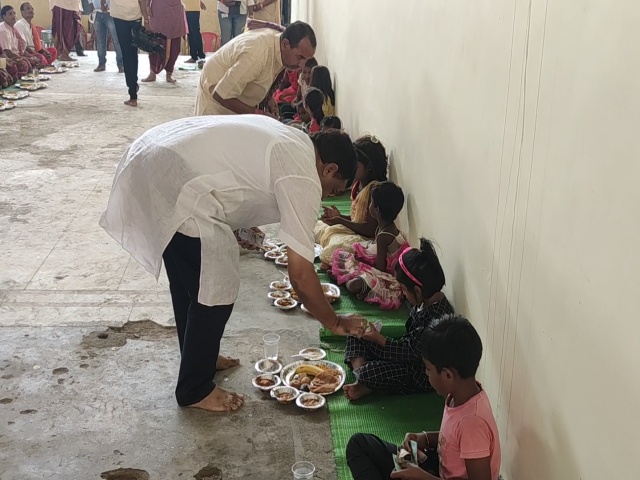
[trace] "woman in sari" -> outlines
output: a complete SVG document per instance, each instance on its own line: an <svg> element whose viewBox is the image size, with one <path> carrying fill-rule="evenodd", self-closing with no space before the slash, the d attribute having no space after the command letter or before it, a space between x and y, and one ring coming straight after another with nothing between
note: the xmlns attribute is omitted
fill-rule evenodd
<svg viewBox="0 0 640 480"><path fill-rule="evenodd" d="M166 73L166 82L171 83L177 82L173 77L174 68L177 59L180 53L182 37L186 35L188 30L187 28L186 13L181 0L148 0L147 5L147 10L151 18L145 19L145 23L151 31L165 35L168 39L161 41L165 49L165 54L153 53L149 53L150 67L151 73L141 82L155 82L158 74L164 69Z"/></svg>
<svg viewBox="0 0 640 480"><path fill-rule="evenodd" d="M324 209L322 220L317 223L315 230L315 241L323 247L323 251L320 256L321 262L321 269L326 270L330 269L333 252L339 249L352 253L354 244L374 238L378 224L369 211L372 187L379 182L386 181L388 165L386 149L374 135L363 135L354 142L357 154L358 166L354 182L351 191L351 198L352 202L349 216L341 215L335 206Z"/></svg>

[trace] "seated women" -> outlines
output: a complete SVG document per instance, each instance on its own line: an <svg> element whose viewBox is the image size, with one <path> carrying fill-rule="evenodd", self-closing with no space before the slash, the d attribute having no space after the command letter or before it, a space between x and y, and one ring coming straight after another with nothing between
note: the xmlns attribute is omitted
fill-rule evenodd
<svg viewBox="0 0 640 480"><path fill-rule="evenodd" d="M346 251L351 251L354 244L374 237L378 224L369 211L369 206L371 198L371 188L375 183L387 180L388 163L386 150L377 137L366 134L357 139L354 143L357 155L358 166L351 192L351 206L350 215L341 215L335 206L324 209L323 219L317 223L315 230L315 241L323 247L323 251L320 257L322 270L329 270L333 253L336 249L341 248Z"/></svg>

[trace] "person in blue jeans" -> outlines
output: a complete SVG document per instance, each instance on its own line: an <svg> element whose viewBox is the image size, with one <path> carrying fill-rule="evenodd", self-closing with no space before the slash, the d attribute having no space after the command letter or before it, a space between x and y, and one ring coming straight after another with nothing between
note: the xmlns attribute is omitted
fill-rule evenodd
<svg viewBox="0 0 640 480"><path fill-rule="evenodd" d="M247 0L218 0L218 15L221 32L221 47L243 32L246 23L247 15Z"/></svg>
<svg viewBox="0 0 640 480"><path fill-rule="evenodd" d="M95 14L94 25L94 29L96 41L96 49L98 53L99 65L93 72L102 72L106 70L107 34L109 32L116 54L116 61L119 73L124 73L122 50L119 43L114 21L109 12L110 0L106 0L103 7L100 0L93 0L93 5Z"/></svg>

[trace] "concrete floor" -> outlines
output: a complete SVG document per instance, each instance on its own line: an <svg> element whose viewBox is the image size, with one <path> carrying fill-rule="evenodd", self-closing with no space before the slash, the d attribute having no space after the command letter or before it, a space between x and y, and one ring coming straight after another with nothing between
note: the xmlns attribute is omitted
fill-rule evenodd
<svg viewBox="0 0 640 480"><path fill-rule="evenodd" d="M100 229L97 222L107 200L115 166L130 141L151 126L191 114L198 74L176 71L177 85L162 83L141 86L137 110L121 104L127 98L123 75L116 74L114 58L109 56L107 73L93 73L97 57L80 58L80 67L52 78L48 89L32 95L11 112L0 112L0 480L108 478L112 480L200 478L249 479L291 479L290 467L296 460L310 460L318 467L316 479L336 479L326 410L310 415L292 406L282 407L255 391L250 384L254 362L261 357L261 336L266 332L281 333L281 352L286 357L317 341L318 325L300 312L285 314L272 308L265 297L270 282L281 277L275 266L254 253L242 255L242 289L223 342L223 353L240 356L243 366L218 378L224 385L248 395L247 407L238 414L220 415L177 408L173 394L179 359L166 279L157 282ZM140 77L148 74L148 60L141 54Z"/></svg>

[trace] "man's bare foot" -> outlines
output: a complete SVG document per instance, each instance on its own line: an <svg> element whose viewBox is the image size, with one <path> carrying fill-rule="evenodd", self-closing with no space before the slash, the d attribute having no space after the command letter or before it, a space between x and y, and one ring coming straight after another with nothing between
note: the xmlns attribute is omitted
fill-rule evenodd
<svg viewBox="0 0 640 480"><path fill-rule="evenodd" d="M166 75L166 82L169 83L174 83L178 82L171 76L173 75L167 72Z"/></svg>
<svg viewBox="0 0 640 480"><path fill-rule="evenodd" d="M133 107L137 107L137 99L131 99L129 100L124 102L125 105Z"/></svg>
<svg viewBox="0 0 640 480"><path fill-rule="evenodd" d="M94 72L104 72L106 69L105 65L100 65L94 69Z"/></svg>
<svg viewBox="0 0 640 480"><path fill-rule="evenodd" d="M74 61L76 60L68 55L70 54L62 54L58 59L58 60L63 61Z"/></svg>
<svg viewBox="0 0 640 480"><path fill-rule="evenodd" d="M141 80L141 82L147 82L145 83L151 82L155 82L156 80L156 76L154 73L150 73L147 77Z"/></svg>
<svg viewBox="0 0 640 480"><path fill-rule="evenodd" d="M192 58L191 58L187 60L183 63L193 64L197 63L197 60Z"/></svg>
<svg viewBox="0 0 640 480"><path fill-rule="evenodd" d="M240 365L239 359L236 359L219 355L216 364L216 370L219 371L224 370Z"/></svg>
<svg viewBox="0 0 640 480"><path fill-rule="evenodd" d="M222 387L216 386L210 394L198 403L189 406L189 408L197 408L217 412L230 412L238 410L244 406L244 396L224 389Z"/></svg>
<svg viewBox="0 0 640 480"><path fill-rule="evenodd" d="M360 399L372 393L370 389L356 381L355 383L345 385L343 388L346 398L351 401L355 401Z"/></svg>

